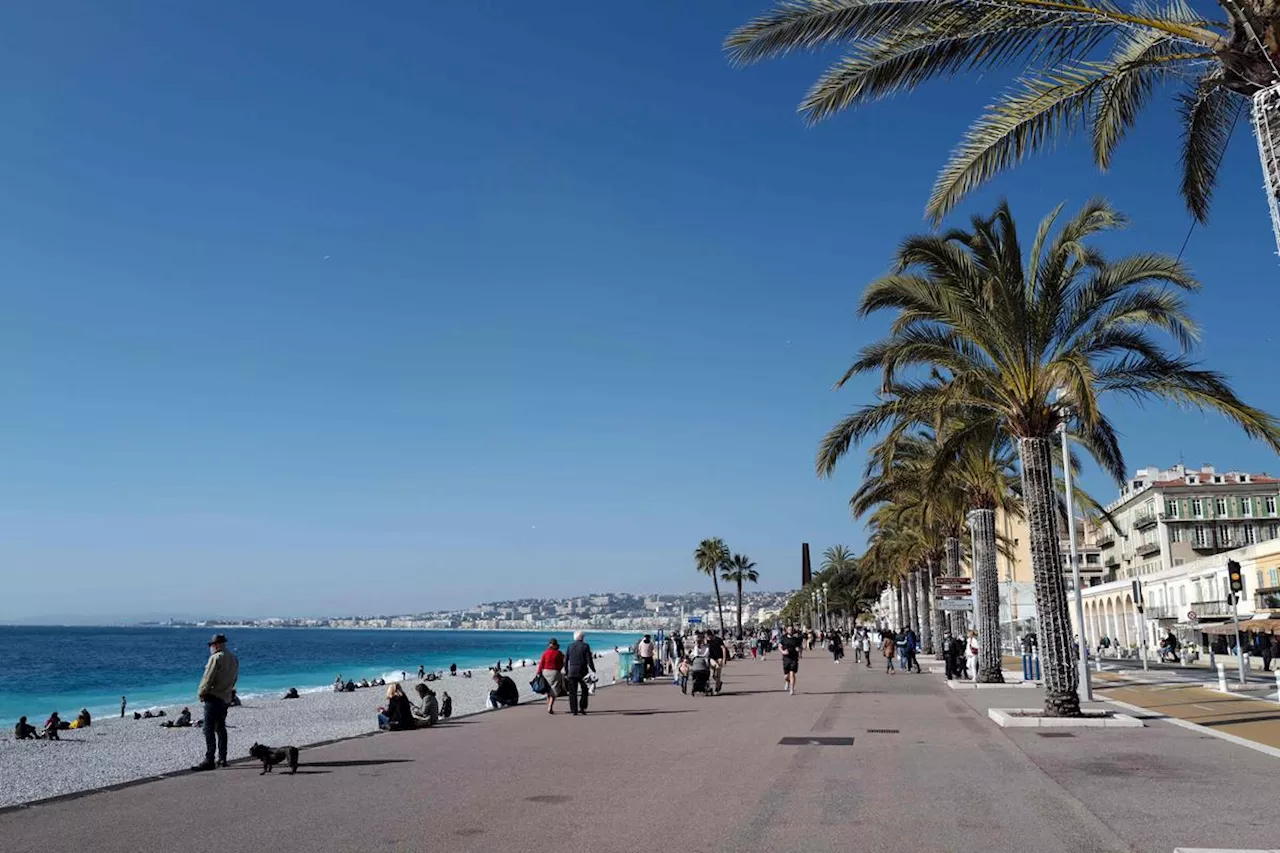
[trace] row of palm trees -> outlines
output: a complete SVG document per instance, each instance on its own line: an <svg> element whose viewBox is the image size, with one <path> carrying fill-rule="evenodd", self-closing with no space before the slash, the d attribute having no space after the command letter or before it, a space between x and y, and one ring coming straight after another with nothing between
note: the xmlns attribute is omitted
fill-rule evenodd
<svg viewBox="0 0 1280 853"><path fill-rule="evenodd" d="M885 581L874 572L868 571L864 562L845 545L834 545L824 551L820 571L813 575L812 579L789 597L778 616L785 623L812 625L818 621L813 618L813 602L819 595L827 613L835 614L828 627L849 627L860 614L868 613L880 596Z"/></svg>
<svg viewBox="0 0 1280 853"><path fill-rule="evenodd" d="M759 583L759 574L754 563L745 554L732 553L722 538L710 538L702 541L694 553L696 571L712 578L717 607L720 631L724 632L724 614L719 582L723 581L736 586L737 596L737 635L740 639L743 634L743 583Z"/></svg>
<svg viewBox="0 0 1280 853"><path fill-rule="evenodd" d="M1280 423L1239 398L1222 375L1201 367L1189 354L1199 334L1185 307L1184 294L1200 287L1187 268L1176 259L1151 252L1110 259L1094 245L1094 238L1125 223L1105 201L1093 200L1064 222L1059 207L1037 225L1026 260L1014 216L1006 203L966 228L910 237L900 246L892 272L870 283L861 298L860 315L888 310L893 316L887 336L864 347L838 385L867 372L879 375L877 398L841 420L822 440L815 465L820 476L829 476L854 445L871 442L863 482L850 501L854 515L868 517L870 535L859 571L894 587L904 622L916 628L925 648L946 628L930 584L939 572L955 577L965 550L974 569L980 637L979 681L1000 681L996 515L1001 510L1027 519L1048 715L1077 715L1080 701L1058 533L1066 511L1055 484L1058 472L1079 460L1062 457L1057 438L1061 430L1117 481L1124 482L1126 468L1116 430L1105 412L1107 398L1156 399L1218 412L1275 449L1280 449Z"/></svg>

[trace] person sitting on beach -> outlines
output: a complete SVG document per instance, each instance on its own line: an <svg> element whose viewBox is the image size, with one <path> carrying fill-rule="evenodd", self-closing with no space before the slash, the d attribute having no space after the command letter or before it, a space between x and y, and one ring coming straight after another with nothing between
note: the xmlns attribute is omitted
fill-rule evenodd
<svg viewBox="0 0 1280 853"><path fill-rule="evenodd" d="M463 673L463 677L468 679L472 678L472 670L468 670Z"/></svg>
<svg viewBox="0 0 1280 853"><path fill-rule="evenodd" d="M428 727L434 725L439 720L439 705L435 693L423 683L419 683L415 688L421 700L421 708L416 710L416 714L419 719L425 721Z"/></svg>
<svg viewBox="0 0 1280 853"><path fill-rule="evenodd" d="M430 682L437 680L437 675L434 673L427 673L424 678L425 681Z"/></svg>
<svg viewBox="0 0 1280 853"><path fill-rule="evenodd" d="M139 720L143 718L143 715L139 712L135 711L133 714L133 719L135 720Z"/></svg>
<svg viewBox="0 0 1280 853"><path fill-rule="evenodd" d="M184 728L192 726L191 713L188 707L184 707L179 714L174 720L167 720L159 725L166 728Z"/></svg>
<svg viewBox="0 0 1280 853"><path fill-rule="evenodd" d="M416 721L412 711L412 706L408 698L403 691L399 683L394 683L387 689L387 707L379 711L377 718L380 729L393 731L410 730L416 728Z"/></svg>
<svg viewBox="0 0 1280 853"><path fill-rule="evenodd" d="M362 679L358 686L361 688L366 688L371 687L367 679Z"/></svg>
<svg viewBox="0 0 1280 853"><path fill-rule="evenodd" d="M509 657L507 664L506 671L509 672L513 671L513 660Z"/></svg>
<svg viewBox="0 0 1280 853"><path fill-rule="evenodd" d="M83 708L76 718L69 726L72 729L81 729L91 727L91 716L87 709Z"/></svg>
<svg viewBox="0 0 1280 853"><path fill-rule="evenodd" d="M51 740L59 740L59 730L62 726L62 722L57 712L55 710L44 724L44 738Z"/></svg>
<svg viewBox="0 0 1280 853"><path fill-rule="evenodd" d="M503 675L500 671L495 671L492 676L497 688L489 692L489 702L494 709L498 708L514 706L519 703L519 696L518 689L514 681L508 676Z"/></svg>
<svg viewBox="0 0 1280 853"><path fill-rule="evenodd" d="M452 700L447 692L443 692L441 701L440 714L441 718L446 719L450 718L452 714Z"/></svg>
<svg viewBox="0 0 1280 853"><path fill-rule="evenodd" d="M450 666L450 675L456 677L458 668L456 663L452 663Z"/></svg>
<svg viewBox="0 0 1280 853"><path fill-rule="evenodd" d="M343 692L345 688L345 684L342 679L341 674L338 675L333 684L333 692Z"/></svg>
<svg viewBox="0 0 1280 853"><path fill-rule="evenodd" d="M285 699L293 699L300 698L296 687L291 687L282 698Z"/></svg>
<svg viewBox="0 0 1280 853"><path fill-rule="evenodd" d="M354 681L347 681L344 687L344 692L354 692L357 687Z"/></svg>
<svg viewBox="0 0 1280 853"><path fill-rule="evenodd" d="M29 724L26 716L21 716L14 729L15 740L34 739L39 739L40 735L37 729Z"/></svg>

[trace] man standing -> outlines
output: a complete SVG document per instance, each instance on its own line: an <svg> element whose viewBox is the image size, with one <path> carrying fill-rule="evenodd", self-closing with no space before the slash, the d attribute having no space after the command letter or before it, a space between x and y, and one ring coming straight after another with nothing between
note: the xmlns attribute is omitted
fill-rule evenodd
<svg viewBox="0 0 1280 853"><path fill-rule="evenodd" d="M125 717L127 701L126 696L122 695L121 700L121 705L120 716L122 719Z"/></svg>
<svg viewBox="0 0 1280 853"><path fill-rule="evenodd" d="M227 638L219 632L210 639L208 646L210 655L197 692L198 698L203 704L203 726L206 745L206 756L202 763L191 768L196 771L204 771L227 766L227 736L226 721L227 709L232 700L238 676L238 659L226 650ZM217 760L215 764L215 747Z"/></svg>
<svg viewBox="0 0 1280 853"><path fill-rule="evenodd" d="M637 645L637 654L642 664L642 680L653 678L657 675L654 670L654 650L652 641L650 635L645 635Z"/></svg>
<svg viewBox="0 0 1280 853"><path fill-rule="evenodd" d="M779 641L785 685L789 695L794 695L799 663L804 639L796 633L794 626L788 626L786 632Z"/></svg>
<svg viewBox="0 0 1280 853"><path fill-rule="evenodd" d="M568 686L570 710L572 715L587 714L589 691L586 679L589 672L595 674L594 656L590 647L584 640L584 632L579 630L574 633L574 640L568 647L565 653L566 669L566 678Z"/></svg>

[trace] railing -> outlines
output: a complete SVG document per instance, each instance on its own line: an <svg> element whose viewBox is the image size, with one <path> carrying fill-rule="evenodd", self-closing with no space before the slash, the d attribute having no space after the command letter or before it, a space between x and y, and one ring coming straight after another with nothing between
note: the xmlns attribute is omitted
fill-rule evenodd
<svg viewBox="0 0 1280 853"><path fill-rule="evenodd" d="M1184 609L1173 605L1155 605L1145 607L1144 614L1146 618L1159 620L1168 619L1178 619Z"/></svg>
<svg viewBox="0 0 1280 853"><path fill-rule="evenodd" d="M1097 538L1097 543L1099 547L1106 548L1114 544L1117 535L1112 531L1107 531L1109 532L1100 533Z"/></svg>
<svg viewBox="0 0 1280 853"><path fill-rule="evenodd" d="M1108 569L1118 569L1120 565L1120 558L1114 554L1107 557L1104 564Z"/></svg>
<svg viewBox="0 0 1280 853"><path fill-rule="evenodd" d="M1143 543L1138 545L1135 550L1135 553L1140 556L1149 556L1149 555L1160 552L1160 544L1157 542L1153 542L1149 543Z"/></svg>
<svg viewBox="0 0 1280 853"><path fill-rule="evenodd" d="M1255 611L1280 611L1280 588L1273 587L1260 589L1254 595Z"/></svg>
<svg viewBox="0 0 1280 853"><path fill-rule="evenodd" d="M1157 516L1152 512L1144 512L1136 515L1134 522L1135 528L1142 529L1154 526L1157 522Z"/></svg>
<svg viewBox="0 0 1280 853"><path fill-rule="evenodd" d="M1198 618L1218 616L1230 616L1234 611L1234 606L1226 601L1196 601L1189 605L1188 609L1196 613Z"/></svg>

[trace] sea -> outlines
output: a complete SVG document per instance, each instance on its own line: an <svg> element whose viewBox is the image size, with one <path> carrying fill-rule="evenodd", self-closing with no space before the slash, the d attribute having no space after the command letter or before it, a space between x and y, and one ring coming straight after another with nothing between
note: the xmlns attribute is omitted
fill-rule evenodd
<svg viewBox="0 0 1280 853"><path fill-rule="evenodd" d="M67 719L84 707L99 715L119 713L121 695L127 697L129 711L191 703L208 654L207 642L217 629L181 627L38 627L0 626L0 721L10 724L23 714L40 720L56 709ZM455 662L461 670L484 670L501 661L538 658L552 635L565 647L572 639L572 631L493 631L236 627L222 629L241 664L237 691L242 698L280 694L292 686L304 693L330 689L335 678L399 680L402 671L414 677L420 664L428 671L446 670ZM587 632L587 640L597 652L636 643L640 634Z"/></svg>

